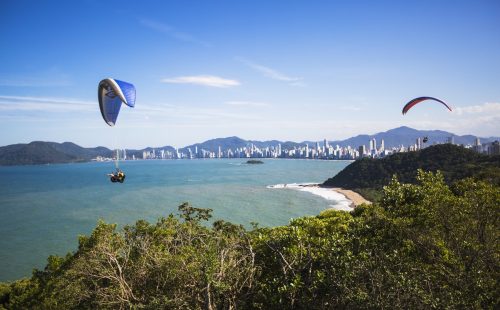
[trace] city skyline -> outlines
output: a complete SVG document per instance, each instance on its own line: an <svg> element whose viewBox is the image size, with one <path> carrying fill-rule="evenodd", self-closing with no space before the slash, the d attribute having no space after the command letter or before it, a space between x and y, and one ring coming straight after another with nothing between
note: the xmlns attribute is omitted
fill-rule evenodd
<svg viewBox="0 0 500 310"><path fill-rule="evenodd" d="M330 140L325 138L306 141L291 140L283 141L275 139L259 140L250 140L235 136L213 138L205 141L183 146L175 146L165 142L158 145L151 145L141 148L125 148L121 146L97 145L90 146L89 148L103 147L114 150L119 149L126 149L135 151L143 149L160 149L169 148L178 150L201 148L204 144L214 145L221 142L223 145L232 144L242 144L249 146L254 144L275 146L279 144L299 146L309 145L313 146L319 143L344 146L360 146L364 144L367 149L377 149L377 141L381 141L382 148L384 148L384 139L391 141L388 146L390 148L396 148L407 145L412 145L407 141L425 138L429 140L427 145L447 143L457 144L467 146L477 145L479 140L488 143L500 140L500 136L485 137L481 137L468 134L464 135L459 135L449 132L437 130L418 130L404 126L388 130L384 132L372 133L364 133L353 136L343 140ZM79 145L72 141L57 142L55 141L30 141L29 143L37 142L48 143L67 143ZM17 143L0 147L7 147L26 143ZM213 151L209 146L208 151ZM458 139L458 144L454 139ZM360 139L364 142L359 143ZM394 142L395 140L400 142Z"/></svg>
<svg viewBox="0 0 500 310"><path fill-rule="evenodd" d="M349 145L345 146L335 145L324 139L321 146L320 141L297 143L292 147L282 146L281 141L276 145L262 147L258 147L252 142L248 142L246 146L233 148L229 147L223 148L219 145L215 151L196 146L187 146L183 148L175 148L169 150L164 147L150 148L141 151L143 156L134 154L127 156L127 149L117 149L113 151L113 158L107 158L100 155L93 160L100 161L109 161L118 159L127 160L150 159L209 159L232 158L284 158L307 159L336 160L354 160L365 157L376 158L382 158L396 153L418 151L430 146L432 144L427 144L427 137L417 137L414 144L385 147L385 143L384 139L377 140L376 138L372 138L367 141L368 149L365 144L354 146ZM500 155L500 145L498 140L485 143L481 143L480 137L475 137L473 143L462 145L463 147L471 149L478 153L493 155ZM453 136L446 137L445 141L435 141L432 145L443 144L456 144ZM137 150L129 150L129 152L137 153Z"/></svg>
<svg viewBox="0 0 500 310"><path fill-rule="evenodd" d="M105 145L122 148L141 148L166 142L175 146L187 145L215 137L240 136L253 140L270 139L308 141L324 137L332 142L362 133L379 132L399 126L450 131L456 134L472 134L484 137L500 135L500 59L500 3L496 1L404 1L356 2L324 1L317 2L257 1L242 3L232 1L192 2L147 1L125 5L120 1L89 1L78 2L48 1L44 2L4 1L0 4L0 60L2 64L0 75L0 146L37 140L62 142L71 141L84 146ZM115 127L110 129L102 120L97 103L97 84L107 76L133 83L138 91L135 109L122 109ZM452 106L452 113L434 103L423 103L403 116L400 109L411 99L420 96L436 96Z"/></svg>

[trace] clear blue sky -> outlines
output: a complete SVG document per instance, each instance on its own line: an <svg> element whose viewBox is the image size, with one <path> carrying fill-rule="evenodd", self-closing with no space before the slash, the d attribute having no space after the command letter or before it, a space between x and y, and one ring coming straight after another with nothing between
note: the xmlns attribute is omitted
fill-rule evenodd
<svg viewBox="0 0 500 310"><path fill-rule="evenodd" d="M106 1L28 1L1 0L0 8L0 145L35 141L71 141L81 145L136 148L167 145L182 146L212 138L231 136L260 140L275 139L296 141L346 138L357 134L378 132L404 125L419 129L439 129L461 134L500 136L500 0L440 1ZM101 118L97 101L97 83L106 76L134 83L137 90L136 109L123 107L115 127L108 127ZM420 96L435 96L448 102L455 110L451 112L434 103L422 103L405 116L401 116L401 108L408 100Z"/></svg>

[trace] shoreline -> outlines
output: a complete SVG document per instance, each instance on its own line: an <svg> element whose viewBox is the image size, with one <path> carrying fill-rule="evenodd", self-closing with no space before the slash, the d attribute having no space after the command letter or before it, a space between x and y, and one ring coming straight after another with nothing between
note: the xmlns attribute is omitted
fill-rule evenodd
<svg viewBox="0 0 500 310"><path fill-rule="evenodd" d="M333 190L343 195L349 200L352 202L353 208L358 206L364 203L367 204L371 204L373 203L362 196L358 193L351 190L349 190L341 188L331 187L327 187L319 186L319 187Z"/></svg>
<svg viewBox="0 0 500 310"><path fill-rule="evenodd" d="M371 202L366 199L356 192L349 190L341 188L333 187L325 187L320 184L316 183L293 183L291 184L279 184L267 186L267 188L282 189L292 189L296 190L305 191L323 198L330 201L335 201L335 204L330 205L331 209L346 211L352 211L356 207L364 203L367 204L371 204Z"/></svg>
<svg viewBox="0 0 500 310"><path fill-rule="evenodd" d="M229 158L225 157L223 158L181 158L149 159L138 158L134 159L125 159L127 160L120 159L120 163L126 162L149 161L184 161L207 160L244 160L250 159L267 160L277 160L318 161L331 162L329 161L340 162L353 162L356 160L350 159L328 159L306 158L251 158L235 157ZM48 165L71 164L98 163L107 163L114 162L114 159L104 160L97 160L94 158L90 159L85 159L70 161L60 161L37 163L24 163L20 162L4 164L0 163L0 167L27 166L43 166Z"/></svg>

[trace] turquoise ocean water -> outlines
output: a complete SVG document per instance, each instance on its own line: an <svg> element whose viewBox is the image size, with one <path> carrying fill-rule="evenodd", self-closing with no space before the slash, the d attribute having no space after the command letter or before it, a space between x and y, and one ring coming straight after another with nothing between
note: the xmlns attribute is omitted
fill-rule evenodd
<svg viewBox="0 0 500 310"><path fill-rule="evenodd" d="M268 189L267 185L286 183L322 182L342 170L350 162L340 161L296 160L265 160L263 165L247 165L243 159L214 159L209 160L158 160L121 162L121 168L128 174L124 184L111 183L106 175L114 170L114 163L91 163L27 166L0 167L0 281L7 281L29 276L33 268L43 268L48 256L52 254L63 255L76 249L78 235L89 235L99 219L121 225L132 224L140 218L154 223L159 217L178 212L177 207L186 200L196 207L213 209L213 219L222 219L250 227L250 222L257 222L262 226L274 226L287 224L291 218L317 214L333 203L306 192L283 189Z"/></svg>

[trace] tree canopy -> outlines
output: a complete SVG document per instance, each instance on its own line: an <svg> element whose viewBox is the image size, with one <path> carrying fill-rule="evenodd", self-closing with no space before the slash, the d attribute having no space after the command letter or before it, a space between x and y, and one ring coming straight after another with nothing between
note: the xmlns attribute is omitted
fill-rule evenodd
<svg viewBox="0 0 500 310"><path fill-rule="evenodd" d="M49 256L45 270L35 270L31 278L0 284L0 308L61 309L93 308L198 309L248 309L405 308L497 308L500 298L498 287L500 254L500 188L492 184L468 178L448 186L443 174L419 171L414 184L400 182L395 177L384 187L382 197L378 203L360 206L350 213L328 209L317 216L294 219L288 225L271 228L254 226L251 230L220 220L209 227L203 224L211 215L211 210L192 207L186 203L179 207L180 214L160 218L155 224L140 220L119 230L115 225L100 221L90 236L80 236L78 250L63 257Z"/></svg>
<svg viewBox="0 0 500 310"><path fill-rule="evenodd" d="M459 180L470 177L486 181L500 186L500 156L483 155L460 146L449 144L434 145L416 152L397 153L381 159L363 158L352 163L336 175L323 183L324 186L340 187L357 191L370 200L377 200L380 196L382 187L390 182L395 174L400 181L407 183L416 183L417 170L422 169L426 171L441 172L446 183L450 185Z"/></svg>

